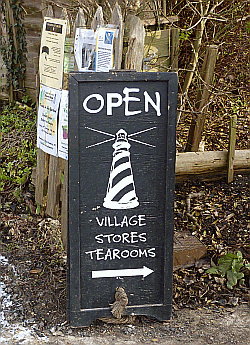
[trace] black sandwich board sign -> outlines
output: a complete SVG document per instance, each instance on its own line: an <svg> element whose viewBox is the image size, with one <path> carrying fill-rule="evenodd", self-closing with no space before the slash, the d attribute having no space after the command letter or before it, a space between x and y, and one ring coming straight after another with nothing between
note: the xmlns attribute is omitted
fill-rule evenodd
<svg viewBox="0 0 250 345"><path fill-rule="evenodd" d="M129 315L149 315L164 321L171 317L172 294L173 242L173 213L175 174L175 142L177 95L177 73L158 73L116 72L107 73L71 73L69 79L69 147L68 252L67 317L73 327L87 326L94 320L101 317L112 316L110 306L115 300L116 288L123 287L129 301L123 313Z"/></svg>

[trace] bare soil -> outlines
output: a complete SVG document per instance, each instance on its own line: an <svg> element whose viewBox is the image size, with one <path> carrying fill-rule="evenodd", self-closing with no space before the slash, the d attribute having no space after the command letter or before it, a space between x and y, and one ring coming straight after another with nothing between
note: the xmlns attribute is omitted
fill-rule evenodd
<svg viewBox="0 0 250 345"><path fill-rule="evenodd" d="M173 316L171 321L162 322L142 316L138 316L126 319L124 324L113 324L97 320L88 327L80 329L71 329L66 320L66 255L62 248L60 238L60 222L28 213L23 205L16 205L11 209L11 200L3 199L0 227L0 298L1 302L0 313L0 344L127 344L202 344L250 344L250 317L249 270L245 271L245 282L242 286L238 284L232 289L228 289L224 277L209 275L205 272L213 263L217 264L218 259L223 252L232 252L241 251L245 260L250 261L249 215L250 195L249 187L250 177L238 175L232 184L228 185L225 181L209 182L186 182L176 187L175 210L175 229L194 233L208 248L207 256L191 267L175 271L173 289ZM198 198L191 199L192 220L188 217L186 199L189 194L200 191L204 193Z"/></svg>

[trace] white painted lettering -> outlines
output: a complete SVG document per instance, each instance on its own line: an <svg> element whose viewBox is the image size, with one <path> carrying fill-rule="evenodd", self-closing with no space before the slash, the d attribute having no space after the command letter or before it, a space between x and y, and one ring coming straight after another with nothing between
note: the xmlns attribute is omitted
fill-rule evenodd
<svg viewBox="0 0 250 345"><path fill-rule="evenodd" d="M111 243L112 242L111 239L114 235L115 234L109 234L107 235L103 235L104 238L107 238L108 243Z"/></svg>
<svg viewBox="0 0 250 345"><path fill-rule="evenodd" d="M112 260L112 253L111 249L108 249L105 255L105 260L109 259Z"/></svg>
<svg viewBox="0 0 250 345"><path fill-rule="evenodd" d="M128 233L124 232L126 233L118 234L112 234L114 233L108 234L99 234L95 236L95 238L96 242L102 244L106 241L103 240L106 240L108 244L113 243L131 243L146 242L147 240L146 235L148 234L144 233L132 232Z"/></svg>
<svg viewBox="0 0 250 345"><path fill-rule="evenodd" d="M138 215L139 226L142 227L140 226L145 226L146 224L145 217L147 216L143 215ZM144 224L143 222L144 220Z"/></svg>
<svg viewBox="0 0 250 345"><path fill-rule="evenodd" d="M95 254L96 250L91 251L85 252L85 254L90 254L90 257L92 261L94 259L93 254L94 252Z"/></svg>
<svg viewBox="0 0 250 345"><path fill-rule="evenodd" d="M121 257L125 259L129 257L130 253L129 250L123 250L121 253Z"/></svg>
<svg viewBox="0 0 250 345"><path fill-rule="evenodd" d="M97 249L85 252L86 255L89 255L90 259L91 260L95 260L94 259L98 261L103 260L112 260L119 259L117 260L130 258L152 257L152 258L156 256L155 249L155 248L140 249L142 248L129 250L128 249L121 251L118 249L114 248L114 249L109 248L105 251L104 249Z"/></svg>
<svg viewBox="0 0 250 345"><path fill-rule="evenodd" d="M141 242L146 242L147 241L146 234L147 233L142 233L138 235L139 238Z"/></svg>
<svg viewBox="0 0 250 345"><path fill-rule="evenodd" d="M143 256L148 257L147 252L147 250L145 249L143 250L139 248L139 257L141 258Z"/></svg>
<svg viewBox="0 0 250 345"><path fill-rule="evenodd" d="M102 227L104 224L104 218L101 219L101 222L97 216L96 218L96 222L97 220L98 225Z"/></svg>
<svg viewBox="0 0 250 345"><path fill-rule="evenodd" d="M149 256L151 257L155 257L156 256L155 249L156 248L150 248L148 251Z"/></svg>
<svg viewBox="0 0 250 345"><path fill-rule="evenodd" d="M123 233L122 236L122 243L126 243L124 242L129 243L130 243L129 239L130 235L129 233Z"/></svg>
<svg viewBox="0 0 250 345"><path fill-rule="evenodd" d="M137 219L137 215L135 215L129 218L129 225L132 226L136 226L138 224ZM135 220L132 219L136 218L135 219Z"/></svg>
<svg viewBox="0 0 250 345"><path fill-rule="evenodd" d="M118 249L113 249L113 259L117 259L115 258L120 259L119 252L120 254L120 250Z"/></svg>
<svg viewBox="0 0 250 345"><path fill-rule="evenodd" d="M131 232L131 243L135 243L139 242L137 238L138 238L138 235L137 234L139 233L135 232Z"/></svg>
<svg viewBox="0 0 250 345"><path fill-rule="evenodd" d="M103 238L102 240L103 234L100 234L95 236L95 241L96 239L97 243L102 243L100 244L104 243Z"/></svg>
<svg viewBox="0 0 250 345"><path fill-rule="evenodd" d="M123 92L125 96L123 99L123 100L125 103L125 116L129 116L134 115L141 113L141 110L131 111L129 111L129 102L133 101L138 102L140 102L140 98L134 97L132 97L128 94L131 92L138 92L141 90L138 88L128 88L126 86L123 90Z"/></svg>
<svg viewBox="0 0 250 345"><path fill-rule="evenodd" d="M110 217L106 217L108 218L108 226L110 227L114 226L114 223L112 223Z"/></svg>
<svg viewBox="0 0 250 345"><path fill-rule="evenodd" d="M119 243L121 240L122 236L120 235L114 235L113 240L114 243Z"/></svg>
<svg viewBox="0 0 250 345"><path fill-rule="evenodd" d="M103 249L96 249L96 258L99 262L99 260L104 260L104 256L100 256L103 255Z"/></svg>
<svg viewBox="0 0 250 345"><path fill-rule="evenodd" d="M126 216L124 216L122 222L121 221L121 226L122 228L125 224L127 228L129 226L128 223L128 217Z"/></svg>
<svg viewBox="0 0 250 345"><path fill-rule="evenodd" d="M120 226L122 224L118 222L117 223L117 218L118 217L114 216L115 226L116 227Z"/></svg>
<svg viewBox="0 0 250 345"><path fill-rule="evenodd" d="M104 105L104 101L103 97L99 94L92 94L87 97L86 98L83 102L83 106L84 110L88 112L89 113L97 113L101 111L103 109ZM91 98L96 98L97 101L100 101L100 105L99 108L95 109L92 109L88 108L87 104L88 102Z"/></svg>
<svg viewBox="0 0 250 345"><path fill-rule="evenodd" d="M132 250L130 253L130 257L133 258L139 257L138 256L138 250Z"/></svg>
<svg viewBox="0 0 250 345"><path fill-rule="evenodd" d="M107 115L113 115L112 110L112 108L117 107L119 107L122 103L123 100L121 95L117 93L107 93ZM117 102L113 102L113 99L117 99Z"/></svg>
<svg viewBox="0 0 250 345"><path fill-rule="evenodd" d="M134 215L130 217L129 217L125 215L120 221L117 216L109 217L111 216L106 216L102 218L95 217L97 222L98 226L103 227L121 227L137 226L141 227L146 225L146 216L144 215Z"/></svg>
<svg viewBox="0 0 250 345"><path fill-rule="evenodd" d="M157 116L161 116L160 105L160 94L159 92L155 92L156 102L156 104L149 95L147 91L144 91L145 105L145 112L148 112L149 110L149 103L150 103L152 107L156 110Z"/></svg>

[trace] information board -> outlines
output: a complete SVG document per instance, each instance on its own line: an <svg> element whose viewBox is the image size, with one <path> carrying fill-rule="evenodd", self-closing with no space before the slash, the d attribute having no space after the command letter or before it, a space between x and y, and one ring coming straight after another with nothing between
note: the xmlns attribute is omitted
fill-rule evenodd
<svg viewBox="0 0 250 345"><path fill-rule="evenodd" d="M71 73L69 79L69 169L68 250L67 317L73 327L87 326L94 320L101 317L112 316L110 306L115 300L116 288L123 287L129 302L122 313L129 315L148 315L163 320L170 319L172 303L173 235L173 218L175 174L175 145L177 94L177 73L159 73L115 72L107 73Z"/></svg>

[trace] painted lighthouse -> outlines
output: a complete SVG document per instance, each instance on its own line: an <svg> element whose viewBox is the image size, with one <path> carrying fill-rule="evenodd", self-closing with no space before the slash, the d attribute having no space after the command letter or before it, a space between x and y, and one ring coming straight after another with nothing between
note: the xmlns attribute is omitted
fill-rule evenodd
<svg viewBox="0 0 250 345"><path fill-rule="evenodd" d="M130 152L129 150L131 146L129 142L128 143L127 133L124 129L120 129L116 134L116 140L112 146L114 150L109 179L107 189L106 196L104 199L103 206L108 209L131 209L137 207L139 204L136 194L134 181L130 157Z"/></svg>

